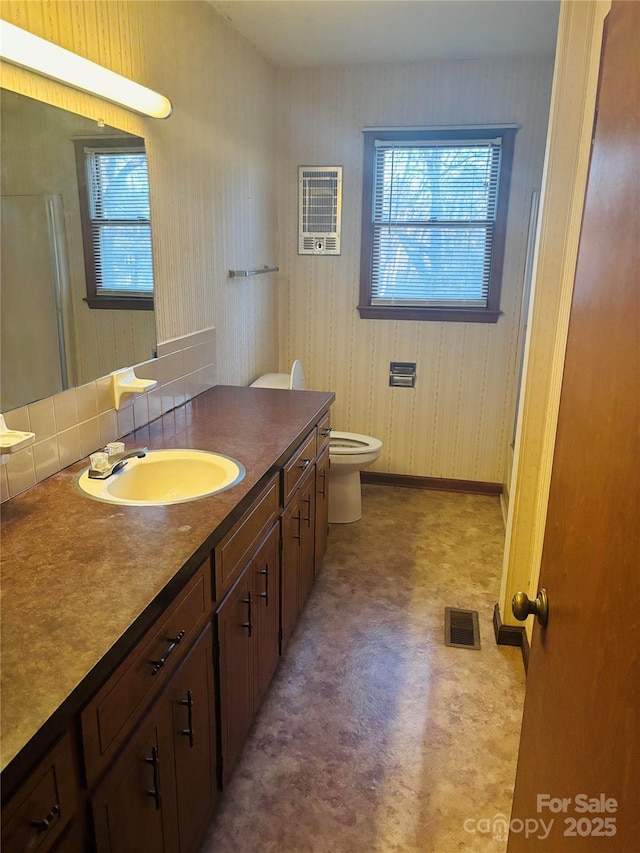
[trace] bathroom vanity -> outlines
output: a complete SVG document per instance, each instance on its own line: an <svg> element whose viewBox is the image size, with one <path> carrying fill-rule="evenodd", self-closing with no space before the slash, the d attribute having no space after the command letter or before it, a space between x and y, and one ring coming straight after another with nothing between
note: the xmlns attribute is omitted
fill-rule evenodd
<svg viewBox="0 0 640 853"><path fill-rule="evenodd" d="M127 446L176 447L215 451L242 461L247 476L230 490L197 501L150 507L126 507L92 501L78 491L74 481L88 460L78 463L2 506L3 671L2 676L2 845L4 851L181 851L196 851L215 811L219 789L229 781L248 732L309 593L326 547L329 417L333 394L218 386L126 438Z"/></svg>

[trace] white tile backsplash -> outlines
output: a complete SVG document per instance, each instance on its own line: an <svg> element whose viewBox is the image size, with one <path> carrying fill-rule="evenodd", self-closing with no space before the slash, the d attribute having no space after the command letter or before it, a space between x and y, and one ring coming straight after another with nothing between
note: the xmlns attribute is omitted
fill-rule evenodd
<svg viewBox="0 0 640 853"><path fill-rule="evenodd" d="M57 433L64 431L78 424L78 417L76 401L76 389L72 388L54 396L53 400Z"/></svg>
<svg viewBox="0 0 640 853"><path fill-rule="evenodd" d="M56 473L61 469L59 458L57 437L54 435L32 445L36 479L37 482L41 482Z"/></svg>
<svg viewBox="0 0 640 853"><path fill-rule="evenodd" d="M36 481L32 445L11 455L5 467L8 483L8 488L10 496L17 494L35 485Z"/></svg>
<svg viewBox="0 0 640 853"><path fill-rule="evenodd" d="M5 421L6 425L9 429L23 431L31 431L29 412L28 406L24 406L17 409L4 413Z"/></svg>
<svg viewBox="0 0 640 853"><path fill-rule="evenodd" d="M163 414L162 407L162 389L158 386L146 395L148 403L149 413L149 421L155 420Z"/></svg>
<svg viewBox="0 0 640 853"><path fill-rule="evenodd" d="M134 416L135 428L139 428L146 425L150 421L149 410L149 404L148 400L149 394L147 393L134 398L134 402L133 406L134 410Z"/></svg>
<svg viewBox="0 0 640 853"><path fill-rule="evenodd" d="M80 446L80 438L79 427L76 425L57 434L59 459L61 469L67 467L82 458Z"/></svg>
<svg viewBox="0 0 640 853"><path fill-rule="evenodd" d="M97 417L98 412L97 403L97 399L96 382L94 381L75 389L76 393L77 417L79 423Z"/></svg>
<svg viewBox="0 0 640 853"><path fill-rule="evenodd" d="M133 400L131 400L117 412L118 432L118 436L122 436L131 432L135 429Z"/></svg>
<svg viewBox="0 0 640 853"><path fill-rule="evenodd" d="M94 417L83 422L78 425L79 433L81 457L82 458L87 456L101 446L101 441L98 417Z"/></svg>
<svg viewBox="0 0 640 853"><path fill-rule="evenodd" d="M105 445L143 426L213 386L217 376L215 328L207 329L158 345L158 352L163 357L145 362L134 367L139 378L158 379L158 388L134 400L118 412L114 410L109 376L6 413L6 423L11 428L36 432L35 444L12 455L9 461L0 468L0 494L2 502L17 495Z"/></svg>
<svg viewBox="0 0 640 853"><path fill-rule="evenodd" d="M53 398L49 397L28 405L31 429L36 435L36 441L48 438L56 435L56 428L54 412Z"/></svg>
<svg viewBox="0 0 640 853"><path fill-rule="evenodd" d="M111 377L107 376L101 378L96 381L96 393L98 413L99 414L113 410L113 396L111 388Z"/></svg>
<svg viewBox="0 0 640 853"><path fill-rule="evenodd" d="M110 442L115 440L120 437L118 433L118 423L117 412L112 409L108 411L101 413L98 417L99 426L100 444L99 446L103 446Z"/></svg>

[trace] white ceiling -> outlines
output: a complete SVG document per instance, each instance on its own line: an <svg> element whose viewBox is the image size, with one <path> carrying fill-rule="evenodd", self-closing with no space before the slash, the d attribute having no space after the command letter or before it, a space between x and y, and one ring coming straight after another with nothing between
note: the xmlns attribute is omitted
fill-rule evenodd
<svg viewBox="0 0 640 853"><path fill-rule="evenodd" d="M275 66L286 67L407 61L430 59L469 59L499 56L548 55L554 52L559 5L558 0L309 0L209 0L215 8Z"/></svg>

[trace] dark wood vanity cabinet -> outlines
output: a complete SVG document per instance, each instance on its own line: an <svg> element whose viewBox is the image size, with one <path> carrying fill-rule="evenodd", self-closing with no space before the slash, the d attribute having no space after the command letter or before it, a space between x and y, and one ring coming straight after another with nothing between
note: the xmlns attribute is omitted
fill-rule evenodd
<svg viewBox="0 0 640 853"><path fill-rule="evenodd" d="M328 511L329 489L329 450L328 445L318 457L316 467L315 519L315 543L314 566L314 576L319 573L327 549L328 535Z"/></svg>
<svg viewBox="0 0 640 853"><path fill-rule="evenodd" d="M208 559L86 706L81 715L86 775L90 791L90 803L97 853L130 853L148 851L175 851L181 853L197 849L217 802L213 643L210 621L211 601L211 565Z"/></svg>
<svg viewBox="0 0 640 853"><path fill-rule="evenodd" d="M23 853L30 850L45 853L53 849L62 849L55 844L63 835L73 818L79 796L78 774L72 751L70 734L66 734L40 763L13 798L9 806L3 810L2 819L1 845L3 853ZM77 852L83 848L77 847Z"/></svg>
<svg viewBox="0 0 640 853"><path fill-rule="evenodd" d="M313 583L314 574L315 522L315 479L316 469L314 464L306 474L282 515L282 552L281 633L281 652L284 652Z"/></svg>
<svg viewBox="0 0 640 853"><path fill-rule="evenodd" d="M88 703L81 714L82 737L87 783L92 789L117 755L146 710L159 694L189 647L210 619L211 605L211 563L207 559L204 564Z"/></svg>
<svg viewBox="0 0 640 853"><path fill-rule="evenodd" d="M251 569L253 578L254 618L255 643L254 666L255 710L258 708L265 696L279 661L279 611L280 589L280 569L279 552L280 536L279 525L275 525L252 562Z"/></svg>
<svg viewBox="0 0 640 853"><path fill-rule="evenodd" d="M212 629L208 626L175 672L158 700L139 725L91 800L97 853L188 853L197 850L213 813L217 799L217 788L215 778L216 751L212 648Z"/></svg>
<svg viewBox="0 0 640 853"><path fill-rule="evenodd" d="M220 775L222 785L227 783L236 764L259 705L264 696L277 666L279 657L279 559L279 526L277 522L259 546L215 614L216 639L219 665L220 726L221 738Z"/></svg>
<svg viewBox="0 0 640 853"><path fill-rule="evenodd" d="M165 853L177 850L177 816L175 778L171 772L170 759L172 748L168 710L165 703L160 703L143 721L91 801L97 853L130 853L156 850Z"/></svg>
<svg viewBox="0 0 640 853"><path fill-rule="evenodd" d="M216 774L217 754L212 629L209 625L172 680L164 693L164 700L171 712L171 721L179 840L181 851L195 851L205 832L215 808L218 797Z"/></svg>
<svg viewBox="0 0 640 853"><path fill-rule="evenodd" d="M125 648L98 689L88 690L60 724L63 733L47 752L36 753L27 778L20 777L2 811L2 849L12 853L88 853L196 853L215 811L219 788L229 781L253 721L309 593L326 549L329 418L325 394L324 414L306 422L286 462L274 463L266 482L245 505L242 516L220 535L214 530L206 558L131 646Z"/></svg>

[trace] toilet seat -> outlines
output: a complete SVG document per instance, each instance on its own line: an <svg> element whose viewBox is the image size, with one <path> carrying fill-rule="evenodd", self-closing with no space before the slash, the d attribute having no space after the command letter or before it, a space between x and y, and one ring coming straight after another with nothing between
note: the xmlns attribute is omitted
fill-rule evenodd
<svg viewBox="0 0 640 853"><path fill-rule="evenodd" d="M380 450L382 446L381 440L361 434L332 430L330 436L330 455L340 456L341 455L357 455L375 452Z"/></svg>

